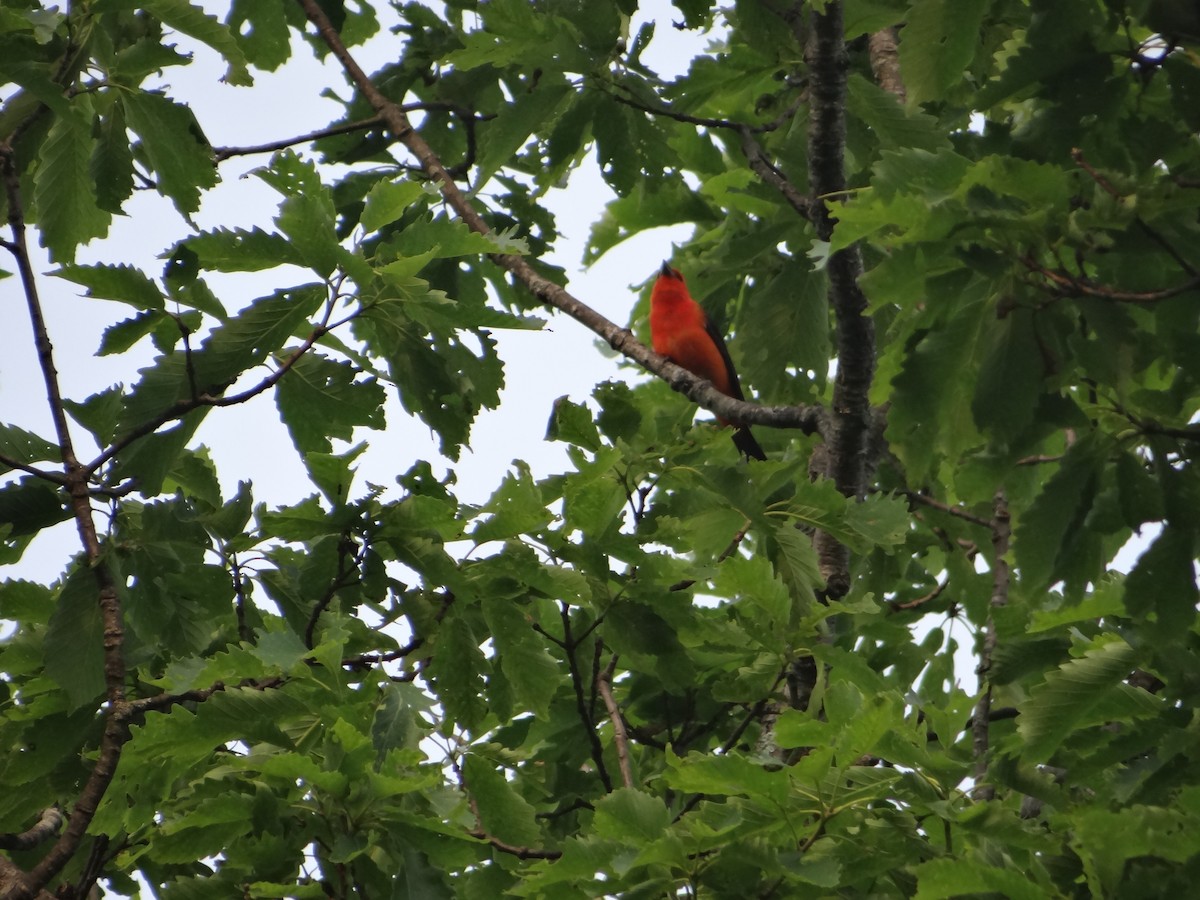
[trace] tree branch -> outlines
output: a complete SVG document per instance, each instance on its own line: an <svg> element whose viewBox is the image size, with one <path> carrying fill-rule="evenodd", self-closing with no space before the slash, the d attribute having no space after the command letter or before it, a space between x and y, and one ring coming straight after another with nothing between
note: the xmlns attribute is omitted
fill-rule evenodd
<svg viewBox="0 0 1200 900"><path fill-rule="evenodd" d="M350 316L334 324L319 323L303 342L267 376L257 384L239 393L226 396L203 393L178 401L158 415L117 438L84 468L89 476L123 450L141 438L153 433L167 423L181 418L195 410L208 407L225 407L243 403L260 395L278 383L303 355L309 351L321 337L355 317Z"/></svg>
<svg viewBox="0 0 1200 900"><path fill-rule="evenodd" d="M8 468L23 471L37 478L51 482L61 487L66 485L66 478L60 474L40 469L36 467L22 462L5 454L0 454L0 464Z"/></svg>
<svg viewBox="0 0 1200 900"><path fill-rule="evenodd" d="M1057 271L1041 264L1028 253L1019 260L1028 269L1051 283L1053 293L1059 296L1086 296L1126 303L1139 304L1155 303L1200 288L1200 275L1194 275L1186 281L1169 288L1147 291L1130 291L1096 283L1086 278L1073 276L1063 271Z"/></svg>
<svg viewBox="0 0 1200 900"><path fill-rule="evenodd" d="M576 655L579 641L572 638L569 606L563 602L560 613L564 630L564 648L576 700L577 711L588 737L592 757L597 769L597 773L606 791L611 792L613 788L603 757L603 746L596 732L595 724L590 713L584 691L583 679Z"/></svg>
<svg viewBox="0 0 1200 900"><path fill-rule="evenodd" d="M906 102L907 96L899 61L898 42L898 29L893 26L871 34L868 40L868 49L872 71L878 85L884 90L896 97L902 106Z"/></svg>
<svg viewBox="0 0 1200 900"><path fill-rule="evenodd" d="M866 457L872 420L869 393L875 367L875 336L873 320L867 315L867 301L857 283L864 267L857 246L832 253L828 262L830 301L837 322L837 367L832 406L833 423L825 435L829 453L826 473L845 497L861 497L868 468ZM820 241L830 241L836 221L831 215L825 198L841 195L846 187L844 174L846 74L848 64L844 45L842 3L827 3L823 13L812 12L805 55L809 70L811 102L808 145L810 189L816 199L811 206L811 218ZM824 532L817 533L816 544L827 596L837 599L849 591L849 557L848 550Z"/></svg>
<svg viewBox="0 0 1200 900"><path fill-rule="evenodd" d="M559 285L542 276L523 257L502 253L489 254L492 261L507 271L541 301L572 317L602 338L615 350L664 380L674 389L722 418L767 427L794 428L811 435L821 428L824 410L817 406L768 407L727 397L706 380L698 377L655 353L636 339L630 331L617 325L572 295ZM356 62L316 0L297 0L327 46L342 65L351 81L380 116L389 129L410 151L430 178L437 184L445 202L472 231L487 236L493 231L431 147L413 127L402 107L386 97Z"/></svg>
<svg viewBox="0 0 1200 900"><path fill-rule="evenodd" d="M0 834L0 849L9 850L28 850L45 840L50 839L59 829L63 825L64 817L62 812L56 805L45 809L41 814L37 823L27 830L20 833L8 833Z"/></svg>
<svg viewBox="0 0 1200 900"><path fill-rule="evenodd" d="M606 708L614 729L614 741L623 785L630 788L634 785L629 759L629 737L621 711L615 700L612 690L611 683L618 657L614 654L609 664L596 680L597 686Z"/></svg>
<svg viewBox="0 0 1200 900"><path fill-rule="evenodd" d="M991 522L960 507L952 507L917 491L904 491L903 494L910 503L922 505L935 509L980 527L991 528Z"/></svg>
<svg viewBox="0 0 1200 900"><path fill-rule="evenodd" d="M1011 535L1011 523L1006 494L1002 489L997 491L993 499L993 516L990 524L994 554L993 563L993 586L978 670L982 690L972 718L971 730L975 762L976 796L983 800L993 799L995 792L994 786L981 782L988 769L989 725L991 718L992 685L990 679L990 671L997 644L993 611L1007 605L1010 577L1007 556Z"/></svg>
<svg viewBox="0 0 1200 900"><path fill-rule="evenodd" d="M96 761L72 809L65 829L48 852L24 878L24 885L10 891L12 897L23 900L39 892L66 865L77 849L115 773L123 745L129 738L123 719L126 709L123 616L116 583L102 552L92 512L89 484L90 470L79 463L74 450L47 325L28 249L19 174L15 152L9 143L0 143L0 164L7 201L9 224L13 235L12 248L17 261L41 371L63 465L65 486L85 557L95 579L103 633L103 669L107 698L106 721Z"/></svg>

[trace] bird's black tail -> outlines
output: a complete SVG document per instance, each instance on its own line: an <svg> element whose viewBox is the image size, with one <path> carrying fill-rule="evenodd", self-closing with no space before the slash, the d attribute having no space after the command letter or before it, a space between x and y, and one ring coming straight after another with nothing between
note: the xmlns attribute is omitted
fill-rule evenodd
<svg viewBox="0 0 1200 900"><path fill-rule="evenodd" d="M732 436L733 442L739 451L748 458L764 461L767 459L764 451L753 435L748 427L743 426L734 428Z"/></svg>

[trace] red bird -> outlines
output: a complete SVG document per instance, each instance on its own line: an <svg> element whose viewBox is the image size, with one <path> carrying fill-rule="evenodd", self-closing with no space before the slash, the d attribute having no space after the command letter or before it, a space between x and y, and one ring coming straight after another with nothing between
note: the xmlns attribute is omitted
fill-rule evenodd
<svg viewBox="0 0 1200 900"><path fill-rule="evenodd" d="M682 274L664 261L651 293L650 328L653 349L683 368L711 382L720 392L739 400L745 400L735 368L722 336L711 323L704 311L690 296ZM765 453L746 425L717 418L722 425L734 424L733 443L748 458L766 460Z"/></svg>

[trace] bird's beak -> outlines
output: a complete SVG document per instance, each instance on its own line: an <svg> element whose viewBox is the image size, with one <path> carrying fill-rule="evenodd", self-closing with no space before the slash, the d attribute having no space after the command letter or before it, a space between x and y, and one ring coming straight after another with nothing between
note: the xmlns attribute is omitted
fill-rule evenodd
<svg viewBox="0 0 1200 900"><path fill-rule="evenodd" d="M664 277L673 278L675 277L675 272L669 264L669 262L664 260L660 270L660 275Z"/></svg>

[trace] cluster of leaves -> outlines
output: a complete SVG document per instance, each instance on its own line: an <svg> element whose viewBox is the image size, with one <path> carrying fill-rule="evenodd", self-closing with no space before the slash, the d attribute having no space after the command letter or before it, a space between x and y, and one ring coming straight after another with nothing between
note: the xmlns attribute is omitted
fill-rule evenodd
<svg viewBox="0 0 1200 900"><path fill-rule="evenodd" d="M0 11L0 71L16 90L0 107L0 151L18 269L28 221L57 267L51 275L132 310L98 336L98 354L157 353L137 377L82 398L52 397L55 435L0 423L2 561L14 563L45 528L74 517L86 542L53 585L11 579L0 585L2 687L0 831L16 836L55 803L72 813L58 867L39 883L82 895L99 878L126 895L148 882L165 896L963 896L1184 895L1200 855L1200 759L1195 741L1200 410L1199 60L1113 0L845 0L845 24L846 196L831 199L839 225L824 243L805 219L817 74L804 64L811 5L675 3L679 29L717 29L718 40L671 81L642 61L664 19L630 32L634 0L399 4L396 34L383 38L371 4L234 1L225 23L180 0L131 5L94 0L59 11L12 3ZM537 294L495 262L522 255L539 278L562 279L542 258L557 233L544 201L593 153L614 196L591 231L589 259L659 225L691 223L695 234L675 260L710 314L728 327L745 384L771 404L830 404L844 365L825 265L834 253L861 252L876 343L871 398L879 410L861 497L845 497L823 478L822 437L759 429L772 460L749 466L664 383L609 384L555 405L548 437L567 446L570 470L550 477L518 465L483 504L463 503L428 461L406 460L394 489L353 482L392 391L457 462L480 410L498 407L504 372L493 331L540 328ZM272 154L255 173L281 196L273 228L198 230L165 249L162 273L76 259L146 185L190 216L236 147L215 154L185 99L156 87L155 72L190 61L169 42L175 31L223 57L234 85L281 66L303 40L319 55L389 39L394 61L369 77L381 100L347 89L344 116L319 137ZM207 414L270 395L312 482L309 497L283 505L227 488L195 432ZM381 101L408 109L431 154L470 184L487 229L465 222L376 116ZM228 311L209 281L246 271L275 274L274 292ZM830 597L811 537L819 531L851 552L850 592ZM47 849L8 841L0 888L15 897ZM1113 556L1136 534L1147 544L1128 576L1112 571ZM899 65L907 101L878 86L885 65ZM901 26L896 64L869 38ZM74 458L71 433L99 447L92 460ZM316 10L341 40L304 29ZM976 692L961 662L968 649L983 678ZM962 619L976 639L961 648L950 626ZM39 281L20 274L32 309Z"/></svg>

